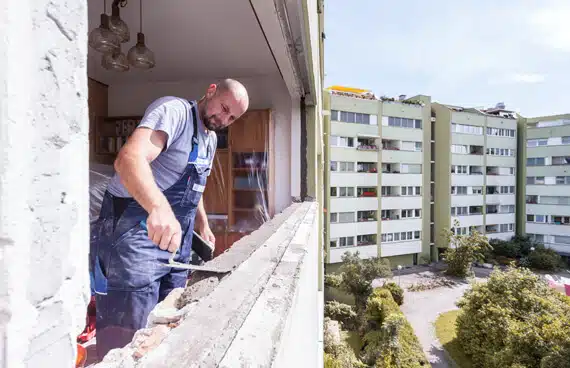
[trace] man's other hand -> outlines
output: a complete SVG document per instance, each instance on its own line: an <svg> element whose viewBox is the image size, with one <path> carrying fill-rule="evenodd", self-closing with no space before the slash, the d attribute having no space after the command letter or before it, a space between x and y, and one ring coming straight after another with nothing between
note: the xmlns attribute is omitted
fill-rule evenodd
<svg viewBox="0 0 570 368"><path fill-rule="evenodd" d="M215 237L209 226L204 226L203 228L199 228L198 232L203 239L211 244L215 249Z"/></svg>
<svg viewBox="0 0 570 368"><path fill-rule="evenodd" d="M179 247L181 243L181 227L172 210L168 204L164 204L153 209L150 213L147 219L148 235L151 240L163 250L167 250L170 252L175 252Z"/></svg>

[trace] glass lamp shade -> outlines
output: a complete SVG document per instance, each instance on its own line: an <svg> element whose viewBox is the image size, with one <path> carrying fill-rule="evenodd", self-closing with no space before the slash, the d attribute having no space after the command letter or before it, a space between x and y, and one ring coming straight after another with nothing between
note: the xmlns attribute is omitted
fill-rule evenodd
<svg viewBox="0 0 570 368"><path fill-rule="evenodd" d="M149 69L155 67L155 60L154 53L150 49L146 47L143 33L137 33L137 41L136 45L131 48L128 53L128 60L131 65L136 68L145 69Z"/></svg>
<svg viewBox="0 0 570 368"><path fill-rule="evenodd" d="M102 66L106 69L114 71L123 72L129 70L129 65L126 57L124 53L119 51L108 53L103 55L102 60Z"/></svg>
<svg viewBox="0 0 570 368"><path fill-rule="evenodd" d="M105 14L101 14L101 25L97 28L91 31L88 41L89 45L96 50L103 53L108 53L113 52L118 50L120 46L120 38L114 33L109 30L109 17Z"/></svg>
<svg viewBox="0 0 570 368"><path fill-rule="evenodd" d="M109 30L116 34L119 38L122 43L130 41L130 34L129 29L126 23L120 18L120 14L118 6L115 4L112 8L112 14L109 18Z"/></svg>

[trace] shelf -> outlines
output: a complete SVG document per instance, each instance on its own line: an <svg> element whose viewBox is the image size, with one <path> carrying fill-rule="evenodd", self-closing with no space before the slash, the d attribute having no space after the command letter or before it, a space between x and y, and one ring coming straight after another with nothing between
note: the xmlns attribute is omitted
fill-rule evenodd
<svg viewBox="0 0 570 368"><path fill-rule="evenodd" d="M243 172L260 171L264 171L267 169L265 168L234 168L231 170L238 172Z"/></svg>
<svg viewBox="0 0 570 368"><path fill-rule="evenodd" d="M255 208L234 208L233 211L236 212L256 212L259 210Z"/></svg>
<svg viewBox="0 0 570 368"><path fill-rule="evenodd" d="M240 189L234 188L233 191L236 192L256 192L267 191L267 189L265 188L256 188L244 189Z"/></svg>

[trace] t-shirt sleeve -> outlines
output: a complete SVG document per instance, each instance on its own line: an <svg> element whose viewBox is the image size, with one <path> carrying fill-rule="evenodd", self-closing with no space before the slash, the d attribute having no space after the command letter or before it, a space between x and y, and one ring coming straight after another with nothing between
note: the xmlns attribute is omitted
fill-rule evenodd
<svg viewBox="0 0 570 368"><path fill-rule="evenodd" d="M147 109L138 127L144 127L156 130L162 131L167 134L167 141L165 149L168 149L172 143L180 137L184 128L185 120L185 100L175 97L168 96L160 98L152 102ZM190 130L190 134L192 134L192 128L189 126Z"/></svg>
<svg viewBox="0 0 570 368"><path fill-rule="evenodd" d="M217 148L217 136L214 131L213 133L212 131L213 136L210 143L212 148L212 156L210 162L210 170L209 170L207 175L210 176L213 170L214 161L215 157L215 153Z"/></svg>

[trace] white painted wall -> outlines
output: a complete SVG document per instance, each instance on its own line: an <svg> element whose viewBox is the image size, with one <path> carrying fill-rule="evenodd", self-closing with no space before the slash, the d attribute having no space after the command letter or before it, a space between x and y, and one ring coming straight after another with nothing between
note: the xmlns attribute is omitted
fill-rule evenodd
<svg viewBox="0 0 570 368"><path fill-rule="evenodd" d="M486 178L487 186L516 186L516 176L514 175L487 175Z"/></svg>
<svg viewBox="0 0 570 368"><path fill-rule="evenodd" d="M330 177L330 186L335 187L367 187L365 186L376 187L378 184L378 173L353 173L335 172L331 172Z"/></svg>
<svg viewBox="0 0 570 368"><path fill-rule="evenodd" d="M300 114L298 102L293 102L283 81L279 75L245 78L235 78L246 86L250 99L250 109L272 109L275 128L275 161L276 165L275 178L275 202L276 212L280 212L291 203L291 196L300 196ZM171 95L191 99L198 99L203 95L209 84L217 82L214 80L203 80L198 79L190 81L169 82L146 84L118 84L109 86L109 116L143 115L146 108L152 101L162 96ZM298 150L293 150L293 145L299 146Z"/></svg>
<svg viewBox="0 0 570 368"><path fill-rule="evenodd" d="M526 233L537 234L557 235L562 236L570 236L570 226L557 225L551 224L546 224L532 223L526 222Z"/></svg>
<svg viewBox="0 0 570 368"><path fill-rule="evenodd" d="M516 223L516 215L513 213L508 213L506 214L487 214L486 217L486 225L503 224Z"/></svg>
<svg viewBox="0 0 570 368"><path fill-rule="evenodd" d="M397 196L393 197L381 197L381 209L416 209L423 208L423 202L422 196Z"/></svg>
<svg viewBox="0 0 570 368"><path fill-rule="evenodd" d="M484 201L483 199L483 195L451 195L451 207L466 206L470 206L483 205ZM489 202L489 200L486 201L489 203L495 203L493 202ZM486 197L489 198L489 196Z"/></svg>
<svg viewBox="0 0 570 368"><path fill-rule="evenodd" d="M382 186L423 186L422 178L422 174L396 174L382 173L382 178L381 180Z"/></svg>
<svg viewBox="0 0 570 368"><path fill-rule="evenodd" d="M330 198L331 205L330 212L349 212L367 210L378 210L378 204L379 206L378 198L372 197L360 198L354 197L349 198Z"/></svg>
<svg viewBox="0 0 570 368"><path fill-rule="evenodd" d="M450 225L453 226L456 219L459 221L460 227L478 226L483 225L483 215L468 215L466 216L452 216L451 218ZM491 224L491 222L487 221L488 224Z"/></svg>
<svg viewBox="0 0 570 368"><path fill-rule="evenodd" d="M381 257L386 257L402 255L409 254L420 253L422 248L422 243L420 239L416 241L399 242L389 243L381 243Z"/></svg>
<svg viewBox="0 0 570 368"><path fill-rule="evenodd" d="M424 221L421 218L417 219L395 220L381 221L381 230L383 234L401 232L422 230L422 221Z"/></svg>
<svg viewBox="0 0 570 368"><path fill-rule="evenodd" d="M330 248L329 253L330 251L330 263L337 263L341 262L341 258L343 254L347 252L351 253L359 252L360 259L369 259L378 256L378 245L370 245L368 246L360 246L340 248Z"/></svg>
<svg viewBox="0 0 570 368"><path fill-rule="evenodd" d="M517 204L516 203L516 195L514 194L498 194L496 195L487 195L486 198L486 203L489 204L513 205Z"/></svg>
<svg viewBox="0 0 570 368"><path fill-rule="evenodd" d="M378 229L376 221L369 221L365 222L341 223L330 223L330 238L337 238L341 237L362 235L373 234L377 234Z"/></svg>
<svg viewBox="0 0 570 368"><path fill-rule="evenodd" d="M88 122L86 66L87 44L87 9L84 1L53 0L49 2L25 1L3 1L0 10L2 25L0 44L1 65L0 74L0 176L0 367L73 367L76 355L76 337L84 327L86 308L89 299L88 254L89 242L88 215Z"/></svg>
<svg viewBox="0 0 570 368"><path fill-rule="evenodd" d="M570 206L560 205L552 205L530 204L526 204L526 213L529 214L547 215L564 216L570 216Z"/></svg>
<svg viewBox="0 0 570 368"><path fill-rule="evenodd" d="M456 174L451 174L451 185L454 186L483 186L484 182L484 178L483 175L476 175Z"/></svg>

